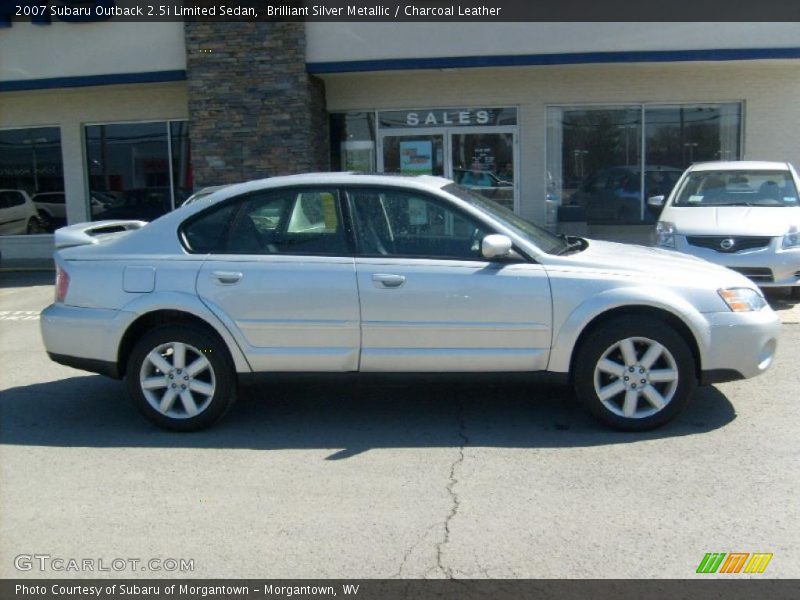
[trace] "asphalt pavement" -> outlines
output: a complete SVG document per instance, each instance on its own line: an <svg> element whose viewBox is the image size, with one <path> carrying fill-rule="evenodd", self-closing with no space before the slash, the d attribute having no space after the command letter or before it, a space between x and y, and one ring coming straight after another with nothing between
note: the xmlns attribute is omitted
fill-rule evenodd
<svg viewBox="0 0 800 600"><path fill-rule="evenodd" d="M190 434L166 433L145 422L127 401L123 383L49 362L38 332L38 313L52 298L52 272L0 274L0 577L191 577L348 578L354 577L691 578L706 552L766 552L774 555L762 577L800 577L800 479L796 476L800 451L797 355L800 351L800 306L781 294L769 295L785 323L774 367L760 378L699 389L686 412L667 427L641 435L608 431L581 412L564 387L497 380L479 383L291 382L247 388L229 416L211 430ZM116 558L127 561L122 571L42 571L17 557L34 555L94 561L108 567ZM192 560L192 571L165 570L163 560Z"/></svg>

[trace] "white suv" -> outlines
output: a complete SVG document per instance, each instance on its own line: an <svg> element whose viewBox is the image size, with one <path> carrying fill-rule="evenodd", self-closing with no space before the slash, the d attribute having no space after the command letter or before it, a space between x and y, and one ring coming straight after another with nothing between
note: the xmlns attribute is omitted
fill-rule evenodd
<svg viewBox="0 0 800 600"><path fill-rule="evenodd" d="M693 165L685 172L665 203L663 196L652 197L647 202L654 207L664 206L657 227L657 245L673 249L728 267L743 274L762 287L791 286L793 298L800 298L800 204L798 198L800 181L794 168L789 163L738 161L734 162L712 162Z"/></svg>

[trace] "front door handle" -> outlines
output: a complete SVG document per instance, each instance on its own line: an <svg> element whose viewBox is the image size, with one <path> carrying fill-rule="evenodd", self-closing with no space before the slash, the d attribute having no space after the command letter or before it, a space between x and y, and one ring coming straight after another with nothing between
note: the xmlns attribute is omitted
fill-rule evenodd
<svg viewBox="0 0 800 600"><path fill-rule="evenodd" d="M228 285L236 284L240 281L243 275L241 272L225 271L215 271L210 275L217 280L219 284Z"/></svg>
<svg viewBox="0 0 800 600"><path fill-rule="evenodd" d="M373 274L372 278L374 283L377 287L388 288L399 288L405 283L406 277L401 275L391 274Z"/></svg>

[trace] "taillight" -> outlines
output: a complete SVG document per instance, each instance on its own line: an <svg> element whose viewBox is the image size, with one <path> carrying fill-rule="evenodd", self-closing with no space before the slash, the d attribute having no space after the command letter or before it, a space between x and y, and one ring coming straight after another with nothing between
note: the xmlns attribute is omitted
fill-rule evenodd
<svg viewBox="0 0 800 600"><path fill-rule="evenodd" d="M56 265L55 299L56 302L63 302L67 293L70 281L69 275L60 265Z"/></svg>

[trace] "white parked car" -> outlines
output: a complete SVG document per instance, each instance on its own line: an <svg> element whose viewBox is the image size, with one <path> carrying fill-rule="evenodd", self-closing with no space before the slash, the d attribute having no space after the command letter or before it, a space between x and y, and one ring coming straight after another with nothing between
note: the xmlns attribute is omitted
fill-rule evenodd
<svg viewBox="0 0 800 600"><path fill-rule="evenodd" d="M274 178L229 186L153 221L109 221L69 226L56 232L57 297L41 316L42 335L49 355L56 362L125 379L136 406L157 425L176 430L193 430L209 425L222 416L234 401L238 381L256 374L287 372L551 372L568 377L586 408L605 423L620 429L643 430L666 423L686 405L696 385L756 376L771 366L781 325L756 286L737 273L694 258L651 248L554 236L495 203L442 178L324 173Z"/></svg>
<svg viewBox="0 0 800 600"><path fill-rule="evenodd" d="M26 191L15 189L0 190L0 235L11 235L45 233L45 231L34 204Z"/></svg>
<svg viewBox="0 0 800 600"><path fill-rule="evenodd" d="M66 224L66 201L64 192L42 192L34 195L32 199L45 228L51 231L55 228L62 226Z"/></svg>
<svg viewBox="0 0 800 600"><path fill-rule="evenodd" d="M740 272L762 287L792 286L793 297L800 298L800 202L798 195L800 180L794 168L789 163L737 161L695 164L685 172L665 202L662 195L647 200L652 207L664 206L657 225L657 245L670 248L714 262Z"/></svg>

